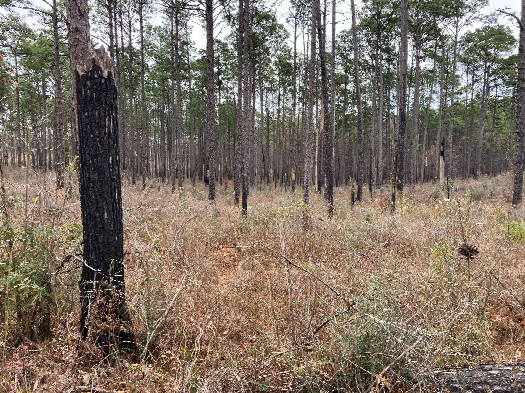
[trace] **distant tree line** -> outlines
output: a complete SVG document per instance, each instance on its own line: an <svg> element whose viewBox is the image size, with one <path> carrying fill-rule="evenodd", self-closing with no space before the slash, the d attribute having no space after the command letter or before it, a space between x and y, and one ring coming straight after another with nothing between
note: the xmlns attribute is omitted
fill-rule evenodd
<svg viewBox="0 0 525 393"><path fill-rule="evenodd" d="M121 171L130 182L146 186L149 178L172 183L172 190L202 182L208 183L210 200L215 198L215 184L233 183L235 204L241 203L245 215L250 187L276 186L294 191L301 183L306 204L311 184L319 191L324 190L328 206L333 206L333 187L355 184L358 200L367 186L369 194L394 178L407 185L439 179L440 148L444 145L444 176L449 178L494 175L513 168L515 155L518 81L517 40L505 14L480 16L486 0L411 0L403 19L404 1L365 0L360 9L337 2L292 0L285 20L278 18L269 0L212 1L166 0L154 4L146 1L97 0L92 2L92 36L105 44L115 64ZM12 0L3 2L4 11L0 19L0 158L5 165L30 166L39 170L55 170L59 189L64 184L63 172L79 153L77 149L64 1L55 0L46 8ZM207 26L206 51L196 50L191 33L192 22ZM406 55L406 89L399 83ZM215 40L220 30L230 30L230 34ZM404 145L402 155L395 151Z"/></svg>

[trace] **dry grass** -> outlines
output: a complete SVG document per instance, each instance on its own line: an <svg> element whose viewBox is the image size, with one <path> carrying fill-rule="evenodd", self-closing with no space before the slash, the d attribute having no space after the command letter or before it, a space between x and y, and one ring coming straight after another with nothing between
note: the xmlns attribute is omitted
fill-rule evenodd
<svg viewBox="0 0 525 393"><path fill-rule="evenodd" d="M25 351L13 347L10 332L1 377L0 392L11 392L10 384L17 380L15 391L62 392L76 386L92 386L100 391L149 392L270 391L417 390L427 382L426 377L436 367L486 362L524 361L525 325L525 290L523 286L525 244L508 237L503 229L508 222L525 220L525 209L511 209L509 201L511 178L507 175L492 179L458 181L451 201L440 198L435 185L408 187L395 217L388 213L389 186L374 193L374 197L351 209L348 189L336 189L334 219L328 221L321 196L314 195L310 212L313 224L310 232L303 232L301 195L273 189L252 190L248 218L242 220L239 209L233 206L232 191L219 190L216 205L208 204L206 188L188 186L171 194L170 187L153 182L144 192L125 183L123 191L127 298L143 361L124 358L112 364L90 364L78 356L78 283L80 264L75 258L67 262L54 277L53 339L31 344ZM80 220L80 208L74 182L72 195L54 192L52 176L30 173L27 224L34 227L43 223L57 229L50 238L57 261L79 250L79 237L66 228L76 228ZM8 207L12 222L24 222L25 181L23 171L8 169L6 186L11 199ZM456 252L457 244L464 241L478 246L479 256L470 262ZM5 317L1 320L2 335L6 330ZM350 310L344 300L356 303ZM298 266L289 266L283 256Z"/></svg>

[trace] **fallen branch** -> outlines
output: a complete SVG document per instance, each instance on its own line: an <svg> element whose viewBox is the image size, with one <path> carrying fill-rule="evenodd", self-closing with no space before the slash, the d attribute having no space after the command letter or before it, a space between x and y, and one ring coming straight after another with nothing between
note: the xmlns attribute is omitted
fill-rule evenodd
<svg viewBox="0 0 525 393"><path fill-rule="evenodd" d="M89 386L77 386L66 391L66 393L113 393L116 391L112 390L107 390L99 389Z"/></svg>
<svg viewBox="0 0 525 393"><path fill-rule="evenodd" d="M330 323L338 317L351 311L355 305L355 303L353 303L349 305L347 309L336 313L326 320L314 330L310 336L306 339L302 345L304 346L308 345L321 330Z"/></svg>

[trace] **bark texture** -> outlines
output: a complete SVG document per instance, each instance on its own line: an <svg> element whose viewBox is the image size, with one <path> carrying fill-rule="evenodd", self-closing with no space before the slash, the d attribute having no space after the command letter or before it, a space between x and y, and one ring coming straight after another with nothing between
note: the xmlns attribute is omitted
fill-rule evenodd
<svg viewBox="0 0 525 393"><path fill-rule="evenodd" d="M117 103L117 93L111 62L104 49L93 49L90 42L87 0L68 0L67 7L70 31L69 36L70 53L76 97L76 109L79 138L80 191L83 230L84 256L80 286L81 316L80 325L82 339L86 339L89 331L94 340L106 353L130 341L130 336L128 325L129 318L125 304L124 287L122 204L118 138Z"/></svg>
<svg viewBox="0 0 525 393"><path fill-rule="evenodd" d="M391 212L394 213L396 204L396 188L401 195L403 191L404 179L405 141L407 126L407 72L408 40L407 36L408 26L408 0L401 0L401 34L399 54L399 66L397 86L398 92L398 107L399 127L397 139L394 166L393 184L391 206Z"/></svg>
<svg viewBox="0 0 525 393"><path fill-rule="evenodd" d="M522 199L523 180L524 154L524 127L525 105L525 22L525 0L522 0L519 46L518 75L516 114L517 121L516 136L516 143L514 157L514 178L513 197L512 204L517 205L521 203Z"/></svg>
<svg viewBox="0 0 525 393"><path fill-rule="evenodd" d="M363 134L363 106L362 102L360 81L359 60L357 40L357 28L355 6L354 0L351 0L352 24L352 29L354 60L354 73L355 91L357 103L357 142L358 146L357 175L357 200L362 201L362 192L364 169L364 157Z"/></svg>
<svg viewBox="0 0 525 393"><path fill-rule="evenodd" d="M84 262L81 281L81 331L83 339L87 336L89 323L93 319L91 309L97 298L102 299L106 311L100 317L107 321L109 315L118 316L119 323L127 320L124 292L123 239L121 184L118 142L117 104L117 94L112 72L108 72L92 58L92 68L84 73L76 72L77 106L78 110L80 174L80 187L84 249ZM120 342L128 337L125 330L120 325L117 331L100 331L96 339L97 343L105 348L113 340Z"/></svg>
<svg viewBox="0 0 525 393"><path fill-rule="evenodd" d="M509 393L524 392L525 380L525 363L519 363L516 364L482 365L466 368L442 370L438 371L434 376L437 386L447 392L480 393L490 392L495 393Z"/></svg>
<svg viewBox="0 0 525 393"><path fill-rule="evenodd" d="M214 58L213 35L213 0L206 0L206 28L207 44L206 51L207 67L206 71L207 77L206 87L207 93L206 103L207 117L207 138L209 178L209 188L208 199L211 201L215 201L215 124L214 71Z"/></svg>

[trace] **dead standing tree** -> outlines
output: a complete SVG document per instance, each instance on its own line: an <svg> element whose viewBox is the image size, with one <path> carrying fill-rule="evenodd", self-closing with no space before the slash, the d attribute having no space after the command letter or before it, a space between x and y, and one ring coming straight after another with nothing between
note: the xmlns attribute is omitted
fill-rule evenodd
<svg viewBox="0 0 525 393"><path fill-rule="evenodd" d="M82 273L80 285L81 315L81 336L84 340L89 334L105 353L120 347L131 338L126 326L129 319L125 304L124 287L122 202L118 139L117 104L117 93L111 61L103 48L95 49L90 41L88 6L87 0L67 0L67 7L69 30L69 42L74 95L75 114L78 126L81 206L84 248Z"/></svg>

